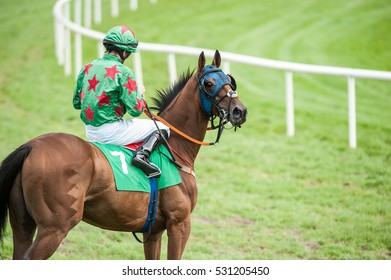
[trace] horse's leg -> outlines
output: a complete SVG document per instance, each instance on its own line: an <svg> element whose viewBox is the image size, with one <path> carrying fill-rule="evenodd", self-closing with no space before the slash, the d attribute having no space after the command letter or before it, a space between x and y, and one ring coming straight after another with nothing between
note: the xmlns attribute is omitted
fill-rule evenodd
<svg viewBox="0 0 391 280"><path fill-rule="evenodd" d="M69 208L72 206L61 206L59 205L55 211L50 211L48 205L44 205L49 210L37 212L37 209L32 210L38 229L37 234L33 243L21 257L23 259L48 259L53 255L70 230L81 221L82 206L78 213L71 217L69 213L72 213L76 210Z"/></svg>
<svg viewBox="0 0 391 280"><path fill-rule="evenodd" d="M47 259L52 255L61 243L72 226L68 226L69 228L63 228L63 226L69 222L64 219L60 219L57 215L49 211L41 212L35 215L40 217L38 223L44 223L44 225L38 225L38 231L34 243L33 240L34 234L37 227L36 223L27 210L23 194L20 176L18 174L10 194L10 203L9 208L10 222L13 232L14 248L13 259ZM30 209L36 209L36 204Z"/></svg>
<svg viewBox="0 0 391 280"><path fill-rule="evenodd" d="M191 225L190 216L189 214L182 222L173 224L169 224L167 228L168 238L167 258L170 260L177 260L181 259L183 253L190 234Z"/></svg>
<svg viewBox="0 0 391 280"><path fill-rule="evenodd" d="M38 231L36 239L30 247L22 257L22 259L32 259L36 260L43 259L47 259L52 256L59 246L69 231L59 230L55 230L42 227L38 227Z"/></svg>
<svg viewBox="0 0 391 280"><path fill-rule="evenodd" d="M13 260L21 259L23 255L31 245L33 241L34 234L36 229L36 225L32 219L26 217L26 219L20 220L14 223L14 219L10 219L12 227L13 235L13 242L14 246L13 253Z"/></svg>
<svg viewBox="0 0 391 280"><path fill-rule="evenodd" d="M163 232L159 232L161 233L151 234L149 237L148 242L144 243L144 251L145 259L148 260L158 260L160 259L161 249L161 241ZM147 233L144 233L144 239L145 241L148 235Z"/></svg>
<svg viewBox="0 0 391 280"><path fill-rule="evenodd" d="M48 211L43 211L38 214L35 212L35 218L38 228L36 237L33 243L23 255L21 258L24 259L47 259L51 257L55 252L60 245L63 240L71 229L77 224L81 221L81 215L76 215L71 218L69 218L68 208L61 208L63 209L58 209L54 212ZM70 211L74 211L72 208Z"/></svg>
<svg viewBox="0 0 391 280"><path fill-rule="evenodd" d="M21 188L20 175L18 175L16 179L10 194L9 207L9 211L10 223L12 228L13 234L14 251L13 252L13 259L21 259L23 255L32 244L34 235L36 229L36 225L34 221L29 214L26 208Z"/></svg>

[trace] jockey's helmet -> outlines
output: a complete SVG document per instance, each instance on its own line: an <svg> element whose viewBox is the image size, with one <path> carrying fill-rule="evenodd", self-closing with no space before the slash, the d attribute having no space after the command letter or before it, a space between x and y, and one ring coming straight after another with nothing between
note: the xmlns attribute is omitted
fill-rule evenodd
<svg viewBox="0 0 391 280"><path fill-rule="evenodd" d="M120 49L128 52L133 53L137 51L138 42L135 34L129 27L125 26L118 26L111 28L107 33L103 40L103 44L107 49L107 46L115 46Z"/></svg>

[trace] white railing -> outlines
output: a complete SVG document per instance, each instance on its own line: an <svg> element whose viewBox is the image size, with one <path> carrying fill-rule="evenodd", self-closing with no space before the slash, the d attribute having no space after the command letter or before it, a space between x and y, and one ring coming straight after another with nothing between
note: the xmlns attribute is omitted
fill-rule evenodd
<svg viewBox="0 0 391 280"><path fill-rule="evenodd" d="M229 72L230 63L234 62L261 67L285 71L286 109L287 135L291 137L295 135L294 121L293 72L327 75L342 76L347 78L348 103L349 145L353 149L357 147L356 130L355 78L391 80L391 72L326 66L313 65L279 61L268 59L226 52L221 52L224 62L222 67L225 72ZM70 19L70 4L71 0L59 0L55 5L53 10L55 21L55 38L56 54L59 64L64 66L65 75L71 75L72 53L71 32L74 32L74 67L76 76L82 65L82 36L97 40L97 48L99 57L103 55L104 50L101 42L105 34L100 32L89 29L92 21L92 10L95 23L101 23L101 0L84 0L84 28L82 25L82 0L73 0L74 4L74 23ZM147 43L140 42L139 47L139 52L135 53L134 60L134 66L137 82L143 83L142 71L141 54L143 51L148 52L153 52L166 53L168 61L168 70L171 83L177 79L176 60L174 55L199 55L201 51L204 51L206 56L213 57L215 50L204 49L182 46ZM118 4L118 0L111 0L111 16L117 16L119 11ZM138 9L137 0L130 0L130 8L134 10ZM151 0L152 5L158 0Z"/></svg>

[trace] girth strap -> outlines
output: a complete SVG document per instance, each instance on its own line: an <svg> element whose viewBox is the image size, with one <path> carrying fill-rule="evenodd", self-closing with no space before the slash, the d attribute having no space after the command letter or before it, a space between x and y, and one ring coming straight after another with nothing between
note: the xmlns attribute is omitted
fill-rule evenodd
<svg viewBox="0 0 391 280"><path fill-rule="evenodd" d="M143 233L148 232L148 236L145 241L145 242L141 241L134 232L132 232L134 237L138 242L143 243L147 242L150 236L152 228L154 224L156 217L156 212L158 197L158 193L157 182L156 178L149 178L151 188L150 195L150 199L148 209L148 213L146 221L142 229L137 232L141 232Z"/></svg>

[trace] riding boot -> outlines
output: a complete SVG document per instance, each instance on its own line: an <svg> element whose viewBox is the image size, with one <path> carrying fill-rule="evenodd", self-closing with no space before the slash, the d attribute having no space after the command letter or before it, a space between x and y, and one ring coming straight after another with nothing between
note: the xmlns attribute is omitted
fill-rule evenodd
<svg viewBox="0 0 391 280"><path fill-rule="evenodd" d="M136 152L134 156L132 161L132 165L140 169L145 173L148 178L160 177L161 173L159 167L149 161L149 156L153 151L162 141L162 135L157 131L152 134L144 142L139 148ZM163 133L167 131L162 130Z"/></svg>

